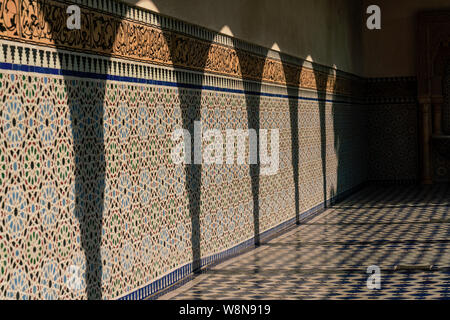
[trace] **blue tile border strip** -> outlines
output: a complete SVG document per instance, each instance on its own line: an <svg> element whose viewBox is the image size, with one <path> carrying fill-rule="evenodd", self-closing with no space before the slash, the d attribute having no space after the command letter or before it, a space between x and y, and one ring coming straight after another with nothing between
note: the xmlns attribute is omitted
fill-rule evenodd
<svg viewBox="0 0 450 320"><path fill-rule="evenodd" d="M119 300L135 300L148 299L153 300L177 288L193 279L192 267L192 263L188 263L157 280L141 288L118 299ZM254 238L251 238L231 248L219 253L217 253L201 259L201 272L206 272L208 268L245 252L254 248ZM306 222L324 211L330 205L342 201L347 197L359 191L366 186L365 182L360 184L333 197L300 214L299 221ZM263 240L267 241L279 235L288 231L292 227L297 226L297 218L294 217L260 234L261 243Z"/></svg>
<svg viewBox="0 0 450 320"><path fill-rule="evenodd" d="M170 81L144 79L142 78L122 76L95 73L62 69L43 67L32 66L28 65L0 62L0 70L19 71L24 72L37 73L49 75L55 75L75 77L97 80L106 80L123 82L144 84L160 86L177 87L179 88L205 90L230 93L265 96L278 98L297 99L307 101L328 102L332 103L357 104L362 104L361 102L318 98L299 96L298 97L287 95L243 90L218 87L214 86L208 86L174 82Z"/></svg>

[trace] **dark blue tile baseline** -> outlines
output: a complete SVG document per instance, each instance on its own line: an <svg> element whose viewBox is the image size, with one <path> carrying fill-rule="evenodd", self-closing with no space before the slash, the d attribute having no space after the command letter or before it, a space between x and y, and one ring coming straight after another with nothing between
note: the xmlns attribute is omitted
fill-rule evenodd
<svg viewBox="0 0 450 320"><path fill-rule="evenodd" d="M192 263L188 263L157 280L118 299L123 300L149 299L153 300L185 284L193 279L192 274ZM254 237L224 251L201 259L201 267L203 270L250 250L255 247ZM326 201L321 203L314 207L302 213L299 218L300 223L304 223L321 213L332 203L336 203L341 201L347 197L362 189L367 183L361 183L361 184L341 193ZM260 234L260 239L261 243L279 235L289 230L289 228L297 226L297 218L294 217Z"/></svg>

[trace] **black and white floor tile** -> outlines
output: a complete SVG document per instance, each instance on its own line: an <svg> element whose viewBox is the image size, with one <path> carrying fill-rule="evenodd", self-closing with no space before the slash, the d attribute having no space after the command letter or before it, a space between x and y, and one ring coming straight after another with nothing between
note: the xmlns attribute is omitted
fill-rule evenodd
<svg viewBox="0 0 450 320"><path fill-rule="evenodd" d="M450 298L450 185L436 185L431 187L409 186L393 187L371 186L332 207L313 219L251 251L215 266L186 284L163 296L159 299L446 299ZM371 289L367 288L367 268L372 265L379 266L381 273L381 289Z"/></svg>

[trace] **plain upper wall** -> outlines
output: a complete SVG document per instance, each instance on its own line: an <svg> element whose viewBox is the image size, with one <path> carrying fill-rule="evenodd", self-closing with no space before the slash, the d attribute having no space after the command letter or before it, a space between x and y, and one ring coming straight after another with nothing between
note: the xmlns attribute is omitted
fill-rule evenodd
<svg viewBox="0 0 450 320"><path fill-rule="evenodd" d="M237 38L265 47L277 49L282 52L328 66L336 66L337 69L360 75L363 69L362 60L362 25L361 20L363 16L362 1L357 0L229 0L123 0L124 2L155 11L164 15L205 27L214 31L232 35Z"/></svg>
<svg viewBox="0 0 450 320"><path fill-rule="evenodd" d="M372 1L364 0L364 10L371 4L379 5L381 10L381 30L369 30L365 27L363 32L364 58L364 76L369 77L416 76L416 40L417 26L416 22L417 16L420 11L440 9L450 9L450 0L384 0Z"/></svg>

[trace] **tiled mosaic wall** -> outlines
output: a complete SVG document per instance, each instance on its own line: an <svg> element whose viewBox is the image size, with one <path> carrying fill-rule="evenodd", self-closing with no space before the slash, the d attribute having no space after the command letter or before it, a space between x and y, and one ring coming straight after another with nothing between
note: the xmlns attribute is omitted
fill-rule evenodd
<svg viewBox="0 0 450 320"><path fill-rule="evenodd" d="M419 112L417 100L417 85L415 77L401 78L375 78L367 80L366 95L368 103L369 141L369 180L393 183L410 183L418 180L419 166L419 150L418 133ZM450 182L450 160L439 153L438 149L435 145L432 149L432 159L433 181L438 182ZM444 134L448 134L448 123L450 106L449 99L449 86L444 86L443 125ZM447 75L445 82L449 80Z"/></svg>
<svg viewBox="0 0 450 320"><path fill-rule="evenodd" d="M13 1L21 11L22 23L11 25L16 16L12 10L2 11L0 57L0 204L0 298L121 298L176 270L176 274L158 288L181 276L177 271L197 257L205 258L234 247L254 237L255 224L263 232L296 217L295 182L298 178L298 212L304 212L366 181L366 107L355 98L360 89L359 78L312 65L290 57L284 57L282 62L274 52L261 49L223 36L216 37L204 61L200 61L202 49L197 39L175 34L163 35L155 15L139 10L129 10L123 22L115 15L112 29L121 35L109 42L100 36L102 45L85 42L83 49L73 41L73 47L87 52L65 51L70 45L44 27L50 12L57 12L65 5L47 1L43 10L33 0ZM201 120L204 126L221 130L248 128L254 121L262 129L280 129L280 167L277 175L252 177L250 165L217 165L187 166L173 164L170 155L174 145L171 135L175 128L189 128L194 120ZM155 36L137 38L145 52L129 53L133 31L150 28ZM198 37L211 38L204 29L164 20L167 28L183 28ZM171 38L168 56L164 54L163 36ZM86 20L101 14L82 7ZM31 11L38 17L31 26L25 22ZM113 56L107 58L95 55L106 51ZM126 10L121 6L105 7L109 10ZM102 21L109 21L110 15L102 13ZM225 46L230 43L242 48L238 50ZM81 280L73 282L75 269ZM242 77L263 82L242 81ZM286 90L286 83L297 86ZM120 46L121 38L129 46ZM61 15L52 14L56 22Z"/></svg>
<svg viewBox="0 0 450 320"><path fill-rule="evenodd" d="M368 103L369 143L369 180L386 182L403 183L413 182L417 180L419 159L418 150L418 110L415 78L374 78L367 80L366 95Z"/></svg>
<svg viewBox="0 0 450 320"><path fill-rule="evenodd" d="M446 182L450 181L450 159L446 153L440 153L437 146L435 144L433 149L432 147L433 157L433 177L435 181ZM450 64L446 65L445 75L443 80L444 86L443 84L444 103L442 107L442 126L443 134L448 135L450 134Z"/></svg>
<svg viewBox="0 0 450 320"><path fill-rule="evenodd" d="M442 110L442 119L443 117L442 125L442 129L444 132L444 134L450 134L450 62L446 67L445 73L443 81L444 85L443 86L444 102Z"/></svg>

